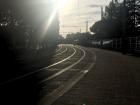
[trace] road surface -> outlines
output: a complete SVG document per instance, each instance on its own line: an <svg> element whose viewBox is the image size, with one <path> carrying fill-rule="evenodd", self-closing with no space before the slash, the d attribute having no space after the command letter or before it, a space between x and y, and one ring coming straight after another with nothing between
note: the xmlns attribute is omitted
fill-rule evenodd
<svg viewBox="0 0 140 105"><path fill-rule="evenodd" d="M140 103L140 58L135 57L121 54L117 52L108 51L99 49L82 47L83 46L65 45L60 45L59 47L49 61L48 65L45 67L40 68L42 69L37 69L9 79L0 83L2 100L5 101L3 105L7 105L9 102L16 105L29 105L35 104L42 105L139 105Z"/></svg>

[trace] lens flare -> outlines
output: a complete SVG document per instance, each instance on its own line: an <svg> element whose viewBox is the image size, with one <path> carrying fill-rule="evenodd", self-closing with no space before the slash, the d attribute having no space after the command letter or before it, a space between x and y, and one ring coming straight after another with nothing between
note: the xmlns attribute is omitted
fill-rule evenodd
<svg viewBox="0 0 140 105"><path fill-rule="evenodd" d="M43 34L44 32L42 39L44 37L45 33L47 33L48 30L50 26L53 21L53 20L58 12L59 12L60 15L60 11L66 10L67 6L69 3L68 1L70 0L50 0L50 1L53 5L54 7L50 15L49 14L49 19L47 19L44 25L45 25L43 29L44 29ZM64 8L65 8L65 9L64 10Z"/></svg>

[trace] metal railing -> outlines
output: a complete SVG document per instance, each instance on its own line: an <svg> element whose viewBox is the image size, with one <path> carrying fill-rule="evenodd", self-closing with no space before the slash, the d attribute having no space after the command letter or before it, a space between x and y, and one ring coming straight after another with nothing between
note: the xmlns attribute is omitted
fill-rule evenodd
<svg viewBox="0 0 140 105"><path fill-rule="evenodd" d="M134 52L138 53L136 52L140 53L140 36L138 37L129 37L128 40L128 48L130 49L127 49L131 52L132 52L136 53Z"/></svg>
<svg viewBox="0 0 140 105"><path fill-rule="evenodd" d="M102 40L102 44L101 45L101 40L95 41L92 42L92 45L96 47L107 49L116 50L121 51L122 49L122 38L116 38L116 39ZM126 43L125 41L126 45L125 43L125 48L128 53L139 53L140 55L140 36L136 37L130 37L126 38Z"/></svg>

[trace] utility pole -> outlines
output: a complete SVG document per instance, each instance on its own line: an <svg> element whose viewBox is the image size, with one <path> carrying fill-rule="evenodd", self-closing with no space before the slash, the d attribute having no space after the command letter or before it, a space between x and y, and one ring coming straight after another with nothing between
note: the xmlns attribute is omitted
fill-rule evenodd
<svg viewBox="0 0 140 105"><path fill-rule="evenodd" d="M80 35L81 33L81 27L80 29Z"/></svg>
<svg viewBox="0 0 140 105"><path fill-rule="evenodd" d="M103 6L101 6L101 20L103 20L104 14L103 10Z"/></svg>
<svg viewBox="0 0 140 105"><path fill-rule="evenodd" d="M136 0L134 0L133 9L134 9L133 12L133 17L134 15L133 20L134 18L133 22L134 20L134 24L133 28L134 28L133 32L136 36Z"/></svg>
<svg viewBox="0 0 140 105"><path fill-rule="evenodd" d="M127 45L126 32L126 0L124 0L123 5L123 16L122 21L123 19L122 23L123 27L122 26L123 30L121 31L123 31L122 36L122 53L125 54L126 54L127 47L126 49Z"/></svg>
<svg viewBox="0 0 140 105"><path fill-rule="evenodd" d="M123 36L125 36L126 32L126 0L124 0L123 7Z"/></svg>
<svg viewBox="0 0 140 105"><path fill-rule="evenodd" d="M77 8L79 8L79 0L77 0Z"/></svg>
<svg viewBox="0 0 140 105"><path fill-rule="evenodd" d="M86 21L86 34L88 31L88 21Z"/></svg>

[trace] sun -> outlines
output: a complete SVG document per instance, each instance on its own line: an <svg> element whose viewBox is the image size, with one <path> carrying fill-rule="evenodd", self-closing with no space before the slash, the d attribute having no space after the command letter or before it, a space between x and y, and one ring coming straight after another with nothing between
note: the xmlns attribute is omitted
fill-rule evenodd
<svg viewBox="0 0 140 105"><path fill-rule="evenodd" d="M65 8L67 6L68 2L68 0L57 0L57 4L59 9Z"/></svg>

